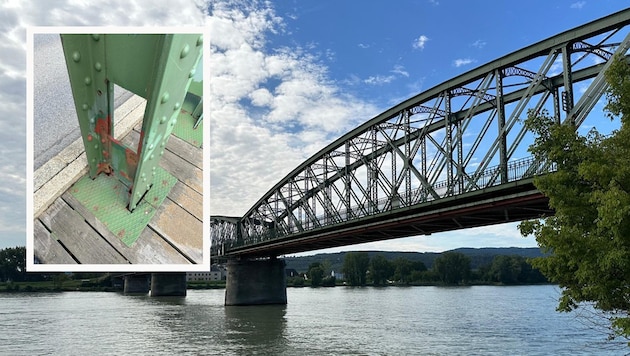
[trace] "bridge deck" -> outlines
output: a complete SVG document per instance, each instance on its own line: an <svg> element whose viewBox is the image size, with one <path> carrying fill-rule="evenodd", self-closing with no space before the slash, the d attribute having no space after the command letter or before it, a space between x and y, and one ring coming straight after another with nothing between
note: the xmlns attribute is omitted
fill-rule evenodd
<svg viewBox="0 0 630 356"><path fill-rule="evenodd" d="M159 165L178 180L136 241L129 246L113 233L70 193L71 186L51 203L53 204L35 217L34 224L33 250L37 263L54 264L180 264L202 263L202 225L203 205L202 200L203 186L202 182L203 156L201 149L175 136L171 136ZM140 126L136 125L122 140L126 146L136 147L140 137ZM77 158L85 160L84 155Z"/></svg>

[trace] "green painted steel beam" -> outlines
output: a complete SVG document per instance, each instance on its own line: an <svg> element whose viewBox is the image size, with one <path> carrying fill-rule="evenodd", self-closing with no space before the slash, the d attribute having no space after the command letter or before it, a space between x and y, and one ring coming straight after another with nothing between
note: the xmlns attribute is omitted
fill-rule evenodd
<svg viewBox="0 0 630 356"><path fill-rule="evenodd" d="M99 173L114 174L128 189L130 194L128 209L133 211L147 192L151 189L158 165L183 104L201 57L203 39L201 34L61 34L62 43L79 122L89 166L89 175L93 180ZM127 147L115 139L113 129L114 118L113 97L114 83L146 99L147 103L142 124L140 140L136 148ZM195 88L201 98L201 84L196 84Z"/></svg>

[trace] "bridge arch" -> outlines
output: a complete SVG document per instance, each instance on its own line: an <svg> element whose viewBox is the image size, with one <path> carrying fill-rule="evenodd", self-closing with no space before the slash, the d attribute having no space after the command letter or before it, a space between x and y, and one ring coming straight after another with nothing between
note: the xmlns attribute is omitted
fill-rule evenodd
<svg viewBox="0 0 630 356"><path fill-rule="evenodd" d="M615 52L626 56L630 43L630 10L625 10L557 35L499 58L442 83L392 107L339 138L294 169L263 196L240 218L211 218L213 255L269 256L302 251L514 221L550 214L547 201L533 186L533 177L551 171L554 166L531 159L526 150L533 138L521 121L529 111L549 110L559 123L573 122L579 127L605 91L606 85L603 74ZM583 93L576 89L576 84L588 83L588 89Z"/></svg>

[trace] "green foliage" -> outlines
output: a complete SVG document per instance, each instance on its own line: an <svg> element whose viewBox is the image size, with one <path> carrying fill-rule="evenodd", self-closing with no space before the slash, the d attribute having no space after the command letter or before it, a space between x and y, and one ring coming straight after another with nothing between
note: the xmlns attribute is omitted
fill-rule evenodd
<svg viewBox="0 0 630 356"><path fill-rule="evenodd" d="M324 277L324 270L319 262L315 262L310 265L308 270L307 275L311 283L311 286L316 287L321 285L323 277Z"/></svg>
<svg viewBox="0 0 630 356"><path fill-rule="evenodd" d="M481 277L488 281L501 283L502 284L522 284L543 283L547 281L545 277L541 274L539 270L533 268L523 256L508 256L502 255L495 257L492 263L482 275L481 273Z"/></svg>
<svg viewBox="0 0 630 356"><path fill-rule="evenodd" d="M366 285L366 274L368 270L370 260L368 254L364 252L348 252L345 257L343 267L343 272L347 283L354 286L362 286Z"/></svg>
<svg viewBox="0 0 630 356"><path fill-rule="evenodd" d="M621 115L621 128L611 136L605 138L593 129L586 137L579 135L571 124L558 125L544 111L539 115L530 112L526 126L538 136L530 150L538 160L557 164L557 172L537 178L535 184L549 199L550 205L555 211L555 215L536 221L522 222L519 227L523 235L533 234L543 250L550 253L548 257L534 259L533 264L553 282L558 283L563 289L558 309L562 311L571 311L581 303L592 302L597 309L611 313L612 328L617 335L630 338L630 320L628 316L630 309L630 131L627 121L630 116L630 67L624 59L616 58L606 75L611 88L607 92L608 103L606 107L610 119Z"/></svg>
<svg viewBox="0 0 630 356"><path fill-rule="evenodd" d="M7 248L0 251L0 281L22 281L26 280L26 247L15 247L13 248Z"/></svg>
<svg viewBox="0 0 630 356"><path fill-rule="evenodd" d="M370 276L374 285L386 285L388 279L392 274L394 270L394 267L390 261L386 259L383 255L377 255L371 258L369 270Z"/></svg>
<svg viewBox="0 0 630 356"><path fill-rule="evenodd" d="M322 281L321 285L324 287L332 287L336 286L336 278L333 276L327 276L322 279Z"/></svg>
<svg viewBox="0 0 630 356"><path fill-rule="evenodd" d="M445 252L435 260L433 268L442 282L446 284L464 284L469 280L470 270L470 258L460 253L454 252Z"/></svg>

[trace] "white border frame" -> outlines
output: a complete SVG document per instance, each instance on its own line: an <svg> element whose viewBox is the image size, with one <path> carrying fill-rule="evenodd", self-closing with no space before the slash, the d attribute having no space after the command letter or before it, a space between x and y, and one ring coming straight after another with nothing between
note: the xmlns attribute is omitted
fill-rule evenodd
<svg viewBox="0 0 630 356"><path fill-rule="evenodd" d="M26 151L27 155L26 170L27 185L26 190L27 197L26 208L26 268L27 272L210 272L210 223L209 219L210 205L210 169L209 165L210 147L210 127L208 119L204 125L203 140L203 203L202 264L34 264L34 257L34 169L34 114L33 110L34 82L33 74L34 68L34 38L35 34L86 33L124 33L151 34L178 33L201 33L205 39L202 52L204 87L203 107L210 108L209 95L210 91L208 79L209 61L210 56L209 35L207 28L202 26L190 27L68 27L62 26L48 27L32 26L27 28L26 45Z"/></svg>

